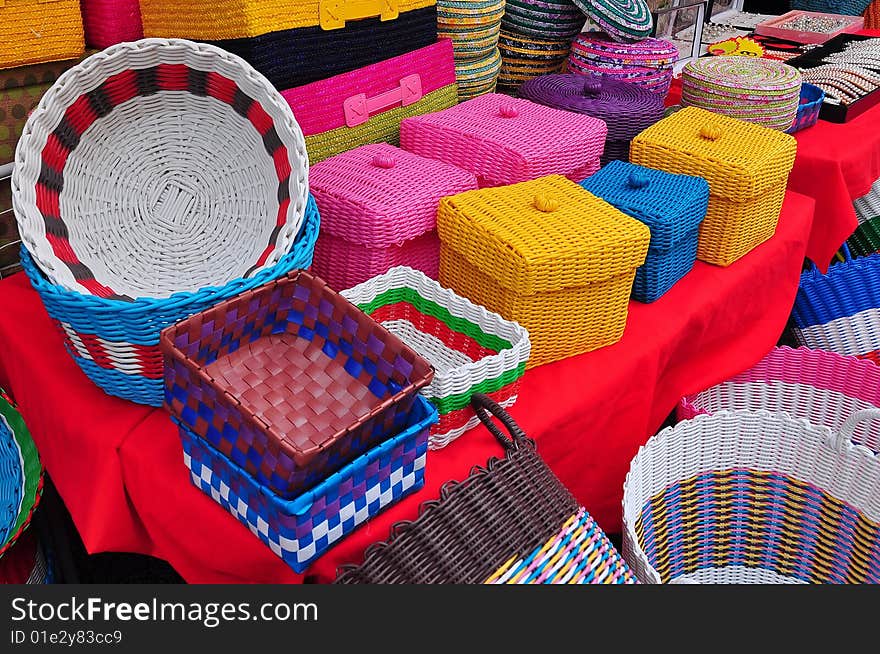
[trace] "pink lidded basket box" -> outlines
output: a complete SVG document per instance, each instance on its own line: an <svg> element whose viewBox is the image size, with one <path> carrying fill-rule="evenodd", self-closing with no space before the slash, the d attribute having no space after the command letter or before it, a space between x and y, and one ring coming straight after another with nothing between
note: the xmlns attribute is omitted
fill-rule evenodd
<svg viewBox="0 0 880 654"><path fill-rule="evenodd" d="M562 175L578 183L598 170L607 134L606 123L600 119L544 106L525 100L498 94L486 94L440 112L406 119L401 124L401 148L420 155L455 165L474 173L481 187L501 186L527 181L554 174Z"/></svg>
<svg viewBox="0 0 880 654"><path fill-rule="evenodd" d="M383 143L363 146L335 156L314 165L310 171L310 186L319 208L322 224L314 255L313 271L335 289L344 289L359 284L396 266L403 265L419 270L435 280L438 276L440 243L436 231L437 208L441 198L477 188L477 180L471 173L439 161L424 158Z"/></svg>
<svg viewBox="0 0 880 654"><path fill-rule="evenodd" d="M121 42L135 41L143 38L143 31L139 0L81 0L81 6L86 42L90 47L104 49Z"/></svg>
<svg viewBox="0 0 880 654"><path fill-rule="evenodd" d="M327 158L365 144L384 142L398 144L400 124L404 118L442 110L455 105L458 99L452 44L450 40L442 40L427 47L343 74L284 91L282 95L290 105L304 134L310 162L314 164Z"/></svg>
<svg viewBox="0 0 880 654"><path fill-rule="evenodd" d="M769 19L756 26L755 33L761 35L793 41L800 43L821 44L840 34L849 33L856 33L864 28L864 18L860 16L852 16L795 10L779 16ZM811 21L813 25L819 25L823 23L827 24L827 31L811 31L807 28Z"/></svg>

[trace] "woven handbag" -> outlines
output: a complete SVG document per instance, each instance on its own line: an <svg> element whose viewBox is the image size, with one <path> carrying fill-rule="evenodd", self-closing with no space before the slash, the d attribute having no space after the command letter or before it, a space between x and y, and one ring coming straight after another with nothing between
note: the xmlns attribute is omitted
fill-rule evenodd
<svg viewBox="0 0 880 654"><path fill-rule="evenodd" d="M83 27L79 0L4 0L0 5L0 69L50 61L76 58L84 53Z"/></svg>
<svg viewBox="0 0 880 654"><path fill-rule="evenodd" d="M148 39L114 46L85 60L61 76L28 119L18 147L12 182L14 204L22 240L49 281L71 290L110 299L166 298L177 292L194 292L205 286L218 286L273 266L290 250L302 225L308 199L307 178L308 166L302 134L287 104L270 84L244 61L209 45L177 40Z"/></svg>
<svg viewBox="0 0 880 654"><path fill-rule="evenodd" d="M140 4L138 0L81 0L86 43L91 47L103 49L122 42L139 40L144 36L140 12Z"/></svg>
<svg viewBox="0 0 880 654"><path fill-rule="evenodd" d="M872 450L849 442L853 430L860 421L880 419L878 409L853 413L838 433L780 413L738 411L696 416L652 437L633 459L624 487L624 557L641 582L651 583L880 583L880 460Z"/></svg>
<svg viewBox="0 0 880 654"><path fill-rule="evenodd" d="M439 499L422 503L417 520L394 524L388 542L374 544L366 551L363 565L341 567L336 582L342 584L508 583L531 584L544 583L598 583L613 584L636 583L632 574L606 536L539 456L535 445L504 410L485 395L475 394L472 400L476 413L506 451L504 459L491 459L485 467L475 467L463 482L447 482L441 489ZM491 421L493 415L501 421L509 436Z"/></svg>
<svg viewBox="0 0 880 654"><path fill-rule="evenodd" d="M163 364L159 344L159 336L162 329L228 298L282 276L294 269L310 267L320 221L315 201L309 197L304 225L292 249L273 267L261 270L251 277L233 280L221 286L208 286L193 292L180 292L164 299L142 298L130 303L79 293L51 283L37 268L26 247L21 247L21 262L24 270L61 335L66 349L83 372L106 393L146 405L161 406L163 401Z"/></svg>
<svg viewBox="0 0 880 654"><path fill-rule="evenodd" d="M835 431L840 430L848 418L859 410L880 409L880 367L868 361L827 351L799 348L777 347L754 367L728 380L703 391L683 398L678 408L678 419L689 419L701 413L712 414L722 410L767 410L771 412L784 412L795 418L804 419L815 425L823 425ZM865 421L852 434L853 443L864 445L876 452L880 452L880 422Z"/></svg>
<svg viewBox="0 0 880 654"><path fill-rule="evenodd" d="M43 468L36 447L22 418L9 399L0 388L0 558L20 539L30 523L34 512L39 503L43 486Z"/></svg>
<svg viewBox="0 0 880 654"><path fill-rule="evenodd" d="M304 132L307 151L312 164L361 145L383 142L399 144L401 121L405 118L442 110L457 104L456 78L451 41L442 40L432 45L354 71L281 92L290 105Z"/></svg>
<svg viewBox="0 0 880 654"><path fill-rule="evenodd" d="M486 394L503 407L511 407L517 399L519 381L524 373L531 347L528 334L524 328L444 288L421 272L407 267L396 267L341 294L427 359L435 369L434 379L421 392L440 412L440 422L431 429L430 449L441 449L478 424L479 420L470 406L471 396L477 392Z"/></svg>
<svg viewBox="0 0 880 654"><path fill-rule="evenodd" d="M827 350L880 362L880 253L854 259L844 245L845 261L831 264L826 274L821 273L814 265L801 275L800 284L792 312L793 334L800 344L810 348Z"/></svg>
<svg viewBox="0 0 880 654"><path fill-rule="evenodd" d="M296 496L403 428L419 390L430 382L434 374L429 363L395 336L326 285L324 281L301 270L222 302L162 331L160 345L165 361L165 408L184 425L272 491L287 499Z"/></svg>
<svg viewBox="0 0 880 654"><path fill-rule="evenodd" d="M294 499L284 499L256 481L238 465L183 426L179 424L185 464L189 470L192 483L235 517L295 571L302 574L316 558L371 517L423 487L429 428L437 419L437 412L424 398L417 397L400 431L369 450Z"/></svg>
<svg viewBox="0 0 880 654"><path fill-rule="evenodd" d="M429 6L402 13L394 20L383 21L378 17L348 22L343 29L326 30L319 26L276 31L252 37L211 41L214 45L242 57L268 78L277 89L285 89L303 85L354 70L431 45L437 39L436 8L433 3Z"/></svg>
<svg viewBox="0 0 880 654"><path fill-rule="evenodd" d="M363 146L337 155L315 165L311 168L310 183L322 217L321 233L316 244L313 271L335 289L349 288L400 265L416 268L432 278L438 277L440 244L436 231L437 206L441 198L477 188L476 177L460 168L413 154L384 143Z"/></svg>

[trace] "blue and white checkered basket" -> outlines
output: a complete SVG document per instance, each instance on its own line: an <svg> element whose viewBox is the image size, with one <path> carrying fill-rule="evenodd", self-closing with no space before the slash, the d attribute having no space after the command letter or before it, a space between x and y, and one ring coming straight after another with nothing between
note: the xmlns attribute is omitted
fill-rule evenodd
<svg viewBox="0 0 880 654"><path fill-rule="evenodd" d="M258 483L238 466L178 422L184 453L184 461L191 474L191 481L235 517L298 573L303 573L314 560L362 523L423 486L429 429L438 419L437 410L420 395L412 407L407 427L398 435L369 450L311 490L292 500L285 500Z"/></svg>

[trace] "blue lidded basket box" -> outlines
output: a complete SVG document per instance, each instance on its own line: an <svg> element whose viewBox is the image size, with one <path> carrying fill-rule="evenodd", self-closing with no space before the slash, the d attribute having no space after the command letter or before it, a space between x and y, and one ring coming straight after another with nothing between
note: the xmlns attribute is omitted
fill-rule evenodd
<svg viewBox="0 0 880 654"><path fill-rule="evenodd" d="M622 211L647 225L652 233L646 263L637 270L632 295L634 300L645 303L656 301L692 269L696 258L699 226L705 217L709 198L709 184L704 178L675 174L643 167L619 160L612 162L581 183L582 187Z"/></svg>

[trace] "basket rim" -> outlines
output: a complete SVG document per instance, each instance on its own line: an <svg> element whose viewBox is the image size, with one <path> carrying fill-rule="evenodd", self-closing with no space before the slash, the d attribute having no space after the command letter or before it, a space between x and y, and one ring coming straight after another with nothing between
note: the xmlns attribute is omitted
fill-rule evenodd
<svg viewBox="0 0 880 654"><path fill-rule="evenodd" d="M46 140L61 126L71 126L64 116L84 98L90 100L89 93L100 92L105 81L126 72L150 69L162 64L182 65L190 69L227 77L245 97L261 108L266 120L271 121L263 141L266 149L259 154L270 162L276 157L290 167L290 173L282 179L284 172L277 162L271 163L280 178L266 192L267 200L279 206L277 219L286 221L275 226L265 250L253 264L255 270L271 267L289 250L302 227L308 196L308 161L304 137L290 107L266 78L242 58L209 44L180 39L147 38L118 44L85 58L59 76L28 118L16 148L12 184L13 203L22 241L28 245L36 263L51 281L70 290L128 301L133 299L113 291L114 278L97 279L95 273L82 263L68 239L65 222L71 215L47 216L38 205L36 188L42 184L58 197L63 187L64 162L58 172L42 162L43 151L50 147ZM75 137L72 145L59 137L52 143L61 143L64 161L80 141L75 129L70 129ZM92 108L96 123L112 112L112 108L102 113ZM119 104L144 96L136 87L134 95ZM230 111L236 111L233 101L217 100L225 103ZM289 203L281 202L282 190L289 196ZM261 129L246 116L258 133ZM282 148L286 149L286 159L281 159ZM55 236L50 242L47 231Z"/></svg>

